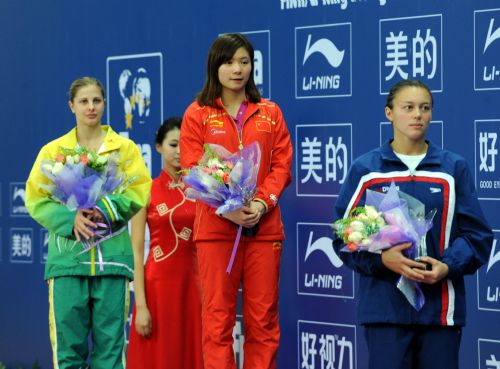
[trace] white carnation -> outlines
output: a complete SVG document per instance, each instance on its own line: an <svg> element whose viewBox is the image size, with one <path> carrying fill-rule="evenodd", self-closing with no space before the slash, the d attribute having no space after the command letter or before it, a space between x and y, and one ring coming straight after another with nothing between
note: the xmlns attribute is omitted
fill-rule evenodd
<svg viewBox="0 0 500 369"><path fill-rule="evenodd" d="M360 221L355 220L351 222L349 226L351 227L354 232L361 232L365 229L365 225Z"/></svg>
<svg viewBox="0 0 500 369"><path fill-rule="evenodd" d="M47 163L46 163L42 165L42 168L46 171L50 173L52 173L53 167L51 164Z"/></svg>
<svg viewBox="0 0 500 369"><path fill-rule="evenodd" d="M348 237L348 241L350 242L359 243L363 238L363 237L362 233L358 231L353 231Z"/></svg>
<svg viewBox="0 0 500 369"><path fill-rule="evenodd" d="M368 205L366 206L365 207L367 217L371 219L375 219L379 217L379 213L376 209L375 207Z"/></svg>
<svg viewBox="0 0 500 369"><path fill-rule="evenodd" d="M53 175L57 175L57 173L58 173L63 169L64 165L60 162L56 162L52 168L51 172Z"/></svg>

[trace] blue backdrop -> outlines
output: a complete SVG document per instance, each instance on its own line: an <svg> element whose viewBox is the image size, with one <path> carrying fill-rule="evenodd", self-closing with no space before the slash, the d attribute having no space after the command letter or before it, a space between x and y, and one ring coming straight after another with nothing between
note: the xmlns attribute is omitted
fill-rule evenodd
<svg viewBox="0 0 500 369"><path fill-rule="evenodd" d="M155 129L166 116L181 115L203 84L208 47L221 32L245 32L256 48L254 78L263 95L277 102L283 110L294 144L293 182L280 200L287 237L281 265L280 314L282 337L278 360L280 369L361 369L366 368L366 349L362 330L356 323L357 276L343 266L331 247L331 225L336 197L352 160L392 135L382 109L389 86L401 78L419 78L428 84L434 92L435 106L429 137L437 144L462 154L469 163L484 210L498 240L500 187L498 139L500 125L500 3L495 0L443 1L365 0L255 0L251 2L205 1L89 1L83 2L1 0L0 5L0 102L2 137L0 169L0 361L9 367L30 366L38 359L43 369L52 367L48 325L47 288L43 278L47 233L27 215L24 205L24 184L36 155L43 144L69 130L75 122L67 106L67 89L74 79L87 74L105 82L108 94L106 119L116 130L136 140L154 177L160 171L160 160L152 144ZM500 262L495 239L489 263L467 281L468 324L464 330L461 354L462 368L500 369ZM240 349L245 337L239 319L235 332L235 347L240 368L243 360Z"/></svg>

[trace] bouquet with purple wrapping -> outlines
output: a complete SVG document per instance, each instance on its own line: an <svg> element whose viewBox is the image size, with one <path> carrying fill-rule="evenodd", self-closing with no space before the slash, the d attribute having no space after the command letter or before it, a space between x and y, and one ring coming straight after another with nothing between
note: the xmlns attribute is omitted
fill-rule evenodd
<svg viewBox="0 0 500 369"><path fill-rule="evenodd" d="M404 251L404 255L412 260L427 255L424 241L426 233L432 226L432 220L436 212L435 208L425 215L425 205L415 198L397 189L393 181L386 194L370 190L366 190L366 197L365 206L353 209L350 217L338 220L332 225L337 235L347 245L341 250L351 252L367 251L376 253L399 244L410 242L412 246ZM404 277L400 277L397 285L409 302L416 310L420 310L426 301L419 284Z"/></svg>
<svg viewBox="0 0 500 369"><path fill-rule="evenodd" d="M116 152L105 155L100 155L88 149L82 147L78 147L74 149L64 149L63 147L54 160L43 160L41 164L41 171L46 177L50 179L51 185L40 184L40 186L49 193L51 197L73 211L79 209L88 209L94 207L99 199L114 192L119 192L123 190L125 183L125 175L119 171L119 156ZM130 179L127 183L131 183Z"/></svg>
<svg viewBox="0 0 500 369"><path fill-rule="evenodd" d="M260 161L260 149L258 143L254 142L236 153L231 153L222 146L214 144L204 144L205 151L198 165L187 171L184 181L189 187L186 191L186 196L191 199L199 200L215 208L218 215L228 213L247 205L254 197Z"/></svg>
<svg viewBox="0 0 500 369"><path fill-rule="evenodd" d="M73 149L61 148L55 159L41 161L41 172L50 180L50 184L39 184L39 186L49 193L51 198L64 205L71 211L79 209L90 209L95 207L97 202L102 198L113 193L121 193L131 183L136 179L135 177L126 179L124 174L119 168L119 156L116 152L109 154L102 155L83 147L77 147ZM94 235L90 240L85 239L81 240L84 249L81 253L89 251L92 247L97 247L101 271L103 267L100 246L100 240L111 232L111 224L104 214L104 222L96 222L98 228L93 231Z"/></svg>
<svg viewBox="0 0 500 369"><path fill-rule="evenodd" d="M222 146L214 144L204 144L205 151L197 166L185 171L184 182L191 187L186 189L186 196L191 199L199 200L216 209L216 214L226 214L248 205L255 195L257 178L259 170L261 151L257 141L232 154ZM230 273L239 241L242 233L242 226L239 226L234 246L227 269L227 273Z"/></svg>

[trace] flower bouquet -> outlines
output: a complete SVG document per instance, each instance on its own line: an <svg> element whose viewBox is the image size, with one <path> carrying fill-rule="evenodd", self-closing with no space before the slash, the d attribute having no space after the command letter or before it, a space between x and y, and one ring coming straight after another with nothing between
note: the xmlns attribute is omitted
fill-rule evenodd
<svg viewBox="0 0 500 369"><path fill-rule="evenodd" d="M218 215L229 213L246 205L254 198L261 154L259 144L255 142L235 153L231 153L222 146L214 144L204 144L204 153L197 166L185 171L184 182L190 186L186 191L186 196L191 199L199 200L216 209ZM239 226L235 243L228 267L226 272L230 272L243 227ZM245 229L246 235L256 235L257 226L251 229Z"/></svg>
<svg viewBox="0 0 500 369"><path fill-rule="evenodd" d="M124 174L119 171L119 155L115 153L104 155L100 155L93 151L83 147L78 147L74 149L61 148L59 152L54 160L43 160L41 164L42 173L52 182L48 185L39 185L44 189L49 192L52 198L63 204L69 209L73 211L77 209L88 209L94 207L96 203L99 199L116 191L120 191L119 187L124 184Z"/></svg>
<svg viewBox="0 0 500 369"><path fill-rule="evenodd" d="M366 190L366 198L365 205L352 210L349 217L335 221L333 225L336 234L346 245L341 251L354 252L366 251L376 253L399 244L410 242L413 246L403 251L406 257L414 259L427 255L424 242L426 233L432 226L432 221L437 209L431 210L426 216L424 204L415 198L398 190L393 181L386 194L370 190ZM425 298L419 284L402 276L396 284L410 303L416 310L420 310L425 302Z"/></svg>
<svg viewBox="0 0 500 369"><path fill-rule="evenodd" d="M61 148L54 159L41 161L41 172L50 180L50 184L38 184L41 188L48 192L54 200L66 206L69 210L74 211L78 209L89 209L95 207L98 200L113 193L121 193L136 177L125 180L125 175L119 169L119 155L115 152L110 154L102 155L84 147L77 147L73 149ZM94 230L94 236L90 240L82 239L82 243L84 248L83 253L95 246L98 246L98 251L100 256L99 241L111 232L111 223L103 213L105 223L96 221L98 228Z"/></svg>

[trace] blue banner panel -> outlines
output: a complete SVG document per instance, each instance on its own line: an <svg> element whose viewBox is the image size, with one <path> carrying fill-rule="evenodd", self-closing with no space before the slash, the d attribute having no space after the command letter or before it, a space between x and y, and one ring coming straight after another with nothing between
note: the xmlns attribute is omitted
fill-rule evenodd
<svg viewBox="0 0 500 369"><path fill-rule="evenodd" d="M418 79L427 84L432 91L439 92L443 90L442 67L442 14L388 19L380 19L380 69L381 93L387 93L392 85L400 79Z"/></svg>
<svg viewBox="0 0 500 369"><path fill-rule="evenodd" d="M351 23L343 23L318 26L300 27L295 28L295 47L296 53L295 57L296 69L296 98L312 98L331 97L352 96L352 85L351 28Z"/></svg>
<svg viewBox="0 0 500 369"><path fill-rule="evenodd" d="M311 369L320 368L352 369L356 367L356 327L352 325L345 325L315 321L305 321L299 320L297 325L298 331L298 359L297 368Z"/></svg>
<svg viewBox="0 0 500 369"><path fill-rule="evenodd" d="M489 9L487 10L479 10L474 12L474 62L475 60L474 72L475 90L496 90L500 89L500 62L497 57L500 51L500 9Z"/></svg>
<svg viewBox="0 0 500 369"><path fill-rule="evenodd" d="M49 233L29 216L25 204L25 183L37 155L42 146L73 128L75 119L68 106L68 90L73 80L90 74L105 84L106 106L104 123L136 143L153 178L161 172L162 158L155 150L154 135L164 118L181 115L204 85L208 49L218 35L229 32L243 32L255 47L253 79L262 96L280 104L294 145L293 180L279 200L286 237L281 258L280 305L281 340L278 355L278 369L367 369L367 347L356 316L359 292L358 275L346 267L332 247L335 202L353 161L394 135L384 111L387 95L392 85L404 77L422 80L433 92L434 105L427 137L438 146L464 156L471 172L481 206L496 236L487 263L475 274L466 276L467 321L463 330L460 358L461 368L500 369L500 258L499 239L500 163L500 7L497 0L452 1L350 0L256 0L248 4L216 0L208 2L150 1L117 3L88 0L84 10L79 3L0 1L0 42L4 51L0 60L3 87L0 93L2 152L0 161L0 362L9 368L31 368L37 361L43 369L53 367L48 322L47 283L43 280ZM233 344L238 369L243 367L245 334L240 295Z"/></svg>
<svg viewBox="0 0 500 369"><path fill-rule="evenodd" d="M306 125L298 124L296 127L295 143L296 165L296 196L303 196L332 197L338 196L341 186L346 178L348 169L352 159L352 124L310 124Z"/></svg>
<svg viewBox="0 0 500 369"><path fill-rule="evenodd" d="M333 248L332 242L333 238L331 224L303 223L297 223L297 293L300 295L346 298L354 299L354 272L346 267L343 267L343 263Z"/></svg>

